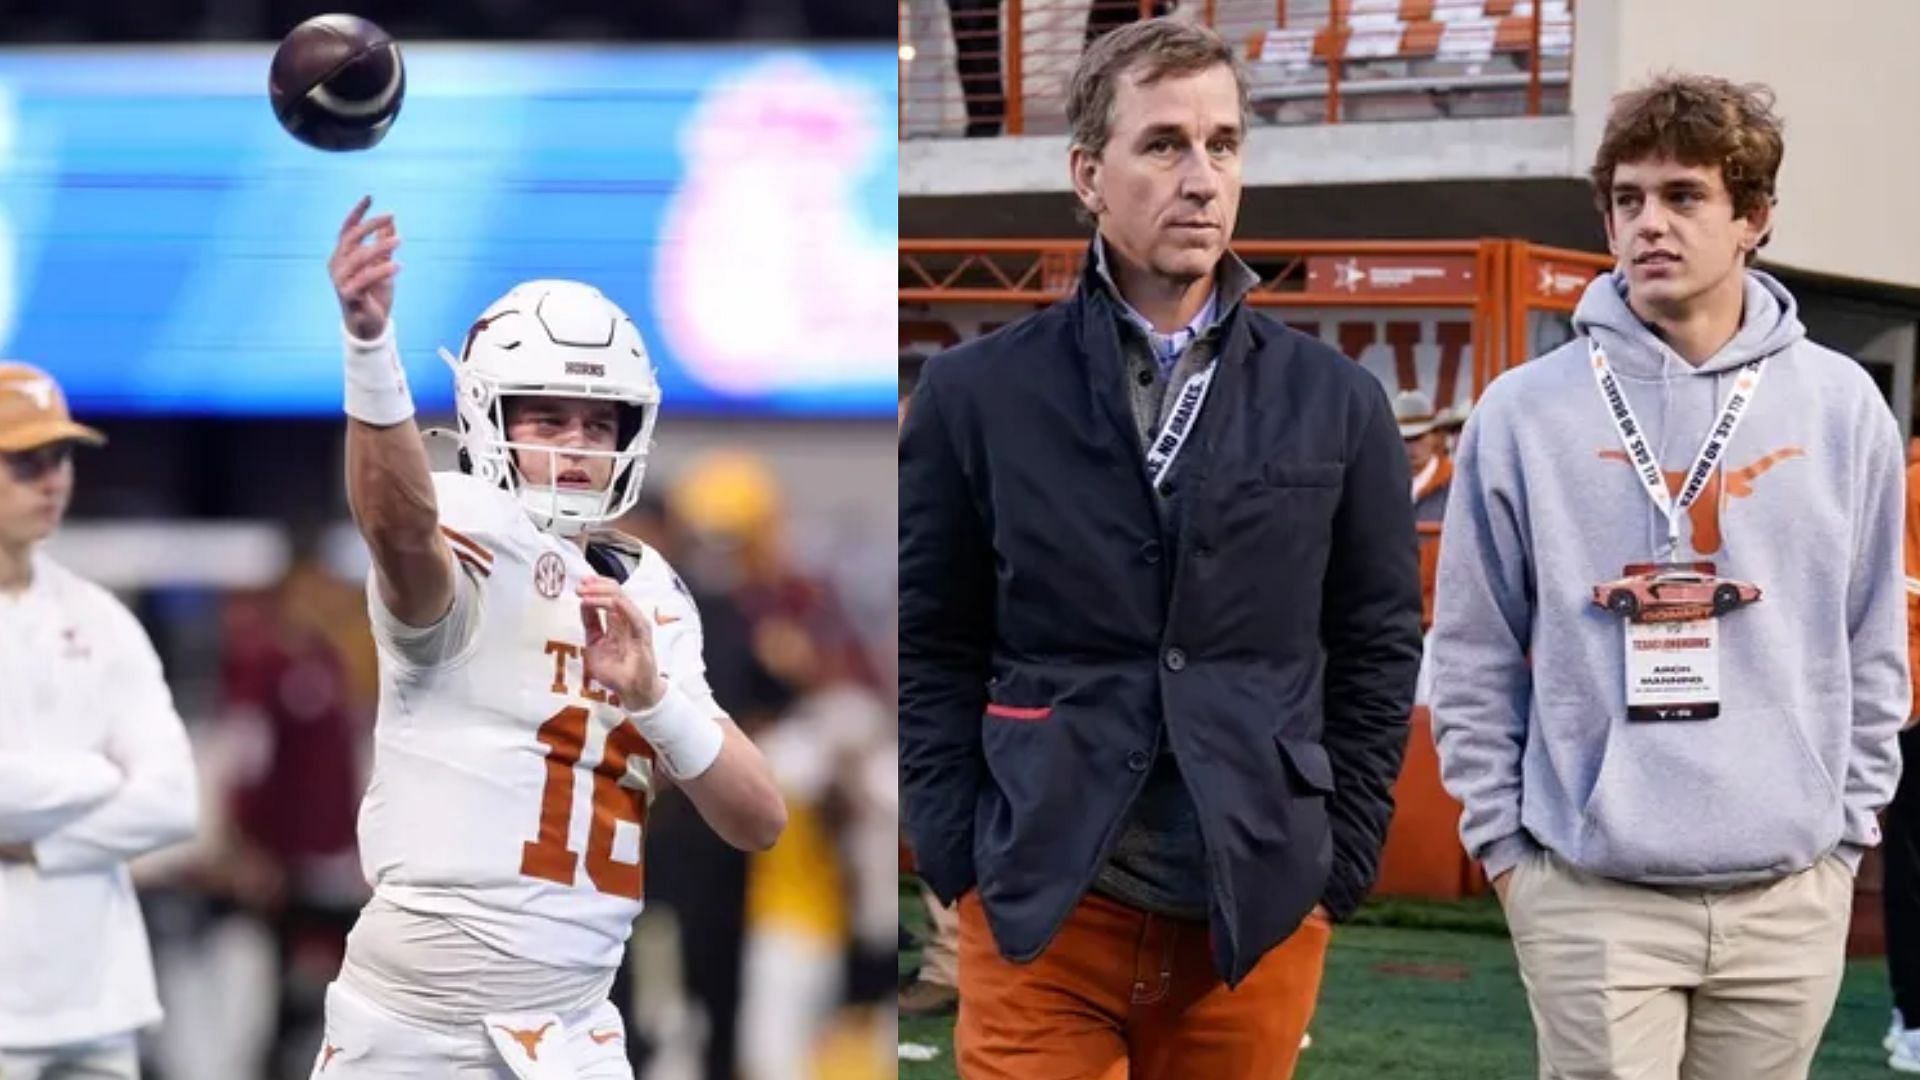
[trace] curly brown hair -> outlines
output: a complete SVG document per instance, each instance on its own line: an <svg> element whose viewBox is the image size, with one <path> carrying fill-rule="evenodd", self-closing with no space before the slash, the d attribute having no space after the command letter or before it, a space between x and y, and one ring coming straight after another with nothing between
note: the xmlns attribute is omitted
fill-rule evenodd
<svg viewBox="0 0 1920 1080"><path fill-rule="evenodd" d="M1782 121L1773 111L1775 94L1762 84L1740 84L1713 76L1666 74L1647 85L1616 96L1589 176L1600 212L1610 213L1613 174L1620 163L1663 158L1689 166L1719 166L1737 217L1750 217L1776 202L1776 178L1784 153Z"/></svg>

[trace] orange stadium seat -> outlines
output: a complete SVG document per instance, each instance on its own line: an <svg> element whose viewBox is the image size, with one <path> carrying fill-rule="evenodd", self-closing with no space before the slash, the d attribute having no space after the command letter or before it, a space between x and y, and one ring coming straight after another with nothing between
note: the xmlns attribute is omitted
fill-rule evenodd
<svg viewBox="0 0 1920 1080"><path fill-rule="evenodd" d="M1386 114L1428 114L1453 115L1457 101L1478 93L1525 90L1530 78L1534 30L1533 7L1529 0L1334 0L1334 20L1270 28L1250 34L1246 40L1255 108L1270 119L1289 103L1315 103L1326 96L1331 61L1339 58L1341 96L1381 100ZM1567 0L1542 0L1540 36L1543 86L1565 87L1571 38L1571 14Z"/></svg>

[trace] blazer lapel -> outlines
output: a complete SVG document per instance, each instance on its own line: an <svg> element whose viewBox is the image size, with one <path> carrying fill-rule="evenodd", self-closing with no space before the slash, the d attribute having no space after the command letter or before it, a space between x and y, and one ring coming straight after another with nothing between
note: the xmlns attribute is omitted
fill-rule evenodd
<svg viewBox="0 0 1920 1080"><path fill-rule="evenodd" d="M1121 452L1131 464L1142 492L1147 490L1144 448L1134 421L1116 315L1106 298L1093 289L1082 289L1077 340L1082 372L1094 401L1094 412L1107 420L1107 435L1119 444Z"/></svg>

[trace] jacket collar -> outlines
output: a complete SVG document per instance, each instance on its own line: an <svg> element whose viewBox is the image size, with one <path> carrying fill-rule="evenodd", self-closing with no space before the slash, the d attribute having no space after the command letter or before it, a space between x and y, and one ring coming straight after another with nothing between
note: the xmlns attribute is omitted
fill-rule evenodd
<svg viewBox="0 0 1920 1080"><path fill-rule="evenodd" d="M1216 266L1214 288L1190 329L1203 334L1226 321L1245 297L1260 281L1259 275L1229 249ZM1096 233L1085 257L1081 288L1083 293L1102 292L1119 316L1146 327L1146 320L1124 299L1108 268L1104 238Z"/></svg>
<svg viewBox="0 0 1920 1080"><path fill-rule="evenodd" d="M1133 421L1123 349L1120 339L1122 319L1119 294L1103 273L1091 243L1083 264L1079 287L1068 303L1077 356L1089 392L1095 400L1096 410L1108 418L1110 431L1141 467L1142 487L1145 491L1144 453ZM1216 315L1202 337L1220 336L1215 355L1220 359L1218 378L1209 397L1231 400L1238 392L1240 369L1246 358L1264 346L1263 336L1241 303L1261 278L1229 251L1216 270Z"/></svg>
<svg viewBox="0 0 1920 1080"><path fill-rule="evenodd" d="M1080 282L1073 299L1078 310L1075 330L1078 344L1083 353L1115 358L1119 356L1118 326L1127 308L1116 287L1106 273L1097 235L1084 257ZM1243 260L1228 250L1216 268L1214 315L1211 324L1202 331L1202 336L1219 333L1225 337L1216 354L1226 360L1242 360L1257 344L1249 320L1242 317L1245 298L1262 279Z"/></svg>

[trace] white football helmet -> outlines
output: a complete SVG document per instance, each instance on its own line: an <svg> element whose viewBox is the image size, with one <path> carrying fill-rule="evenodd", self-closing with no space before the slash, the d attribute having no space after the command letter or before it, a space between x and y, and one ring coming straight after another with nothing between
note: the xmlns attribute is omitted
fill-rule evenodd
<svg viewBox="0 0 1920 1080"><path fill-rule="evenodd" d="M458 359L443 348L438 351L455 375L458 433L463 470L512 492L539 528L569 538L631 510L639 494L661 395L657 377L637 328L625 312L590 285L566 280L535 280L518 285L484 311L470 329ZM581 398L613 401L621 405L618 437L614 451L557 448L508 440L504 401L517 397ZM604 491L573 490L528 484L515 463L515 451L613 459L610 483Z"/></svg>

